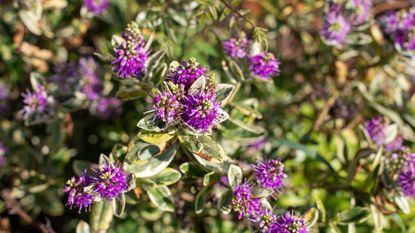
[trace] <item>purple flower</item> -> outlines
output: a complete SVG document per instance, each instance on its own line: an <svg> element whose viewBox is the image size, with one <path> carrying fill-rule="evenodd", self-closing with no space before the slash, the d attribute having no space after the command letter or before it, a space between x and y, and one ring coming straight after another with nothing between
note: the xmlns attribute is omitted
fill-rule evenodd
<svg viewBox="0 0 415 233"><path fill-rule="evenodd" d="M397 12L391 11L380 17L380 19L379 19L383 26L384 31L388 32L389 33L395 32L398 29L399 25L399 18Z"/></svg>
<svg viewBox="0 0 415 233"><path fill-rule="evenodd" d="M385 149L390 152L401 150L403 146L403 139L402 135L397 135L393 141L385 145Z"/></svg>
<svg viewBox="0 0 415 233"><path fill-rule="evenodd" d="M97 77L96 71L97 69L97 65L92 57L87 57L89 58L81 58L79 61L79 72L81 79L81 92L83 92L89 100L93 100L97 99L101 95L103 88L101 80Z"/></svg>
<svg viewBox="0 0 415 233"><path fill-rule="evenodd" d="M383 117L379 116L376 116L364 123L364 126L367 133L373 142L374 142L379 146L384 146L386 150L391 152L396 151L402 149L403 143L403 139L402 135L398 133L392 141L386 142L386 130L388 126L384 121Z"/></svg>
<svg viewBox="0 0 415 233"><path fill-rule="evenodd" d="M99 171L97 171L97 175L94 179L94 185L93 190L100 195L101 198L109 199L118 198L121 194L127 190L130 177L130 175L126 172L119 166L104 165L106 166L101 167Z"/></svg>
<svg viewBox="0 0 415 233"><path fill-rule="evenodd" d="M79 86L79 80L80 82L79 76L76 69L76 65L74 63L70 62L62 63L61 63L54 65L53 70L53 74L51 77L49 82L50 82L56 85L56 93L60 95L66 96L71 95L76 91Z"/></svg>
<svg viewBox="0 0 415 233"><path fill-rule="evenodd" d="M83 209L85 210L89 210L91 206L94 202L94 196L91 192L90 186L93 184L93 180L90 176L84 175L80 176L74 177L67 181L65 188L64 186L64 193L68 194L67 206L71 208L74 206L78 208L80 213Z"/></svg>
<svg viewBox="0 0 415 233"><path fill-rule="evenodd" d="M379 116L375 116L368 121L364 123L364 126L369 136L376 144L380 146L381 145L384 143L385 137L384 133L385 125L383 121L383 117Z"/></svg>
<svg viewBox="0 0 415 233"><path fill-rule="evenodd" d="M149 52L145 49L145 41L143 37L140 33L139 29L136 23L132 23L128 25L126 31L121 35L123 41L118 44L114 49L114 58L112 64L114 65L113 70L122 78L127 78L132 77L137 78L144 73L145 69L146 69Z"/></svg>
<svg viewBox="0 0 415 233"><path fill-rule="evenodd" d="M115 97L101 97L94 101L93 101L90 107L90 111L95 115L100 117L104 119L107 119L122 112L122 101L119 99Z"/></svg>
<svg viewBox="0 0 415 233"><path fill-rule="evenodd" d="M33 93L28 90L22 94L23 98L24 107L19 113L23 118L26 122L33 121L43 121L54 115L55 109L55 102L54 98L47 93L44 87L40 86Z"/></svg>
<svg viewBox="0 0 415 233"><path fill-rule="evenodd" d="M247 146L248 150L259 151L263 150L264 147L267 142L267 138L264 136L265 137L260 137L259 139L252 143Z"/></svg>
<svg viewBox="0 0 415 233"><path fill-rule="evenodd" d="M251 222L254 223L255 227L258 230L255 232L268 233L272 230L272 226L275 222L277 218L270 209L262 208L262 209L258 211L255 215L250 217Z"/></svg>
<svg viewBox="0 0 415 233"><path fill-rule="evenodd" d="M271 229L273 229L269 232L274 233L306 233L309 231L306 226L304 219L301 218L291 213L287 212L286 213L279 217L278 217L277 221L272 224Z"/></svg>
<svg viewBox="0 0 415 233"><path fill-rule="evenodd" d="M246 37L245 35L242 36L238 38L231 38L224 42L223 43L223 47L224 49L230 57L235 58L242 58L246 57L250 41L249 43L249 41Z"/></svg>
<svg viewBox="0 0 415 233"><path fill-rule="evenodd" d="M184 86L186 90L199 78L207 72L207 69L201 66L194 58L191 58L187 61L185 61L172 72L169 74L168 79L174 83L180 85L185 85Z"/></svg>
<svg viewBox="0 0 415 233"><path fill-rule="evenodd" d="M402 189L403 194L406 196L410 197L415 198L415 154L408 154L406 160L402 166L400 171L398 180L398 184Z"/></svg>
<svg viewBox="0 0 415 233"><path fill-rule="evenodd" d="M274 189L272 190L281 189L283 186L283 179L287 177L287 176L284 172L284 164L278 160L270 160L268 161L262 162L258 162L256 166L254 166L254 173L256 181L264 188L267 189Z"/></svg>
<svg viewBox="0 0 415 233"><path fill-rule="evenodd" d="M256 215L261 209L261 205L259 199L254 197L251 190L251 188L246 182L235 186L234 190L233 191L233 196L234 196L231 202L232 207L234 211L238 213L238 219L241 219L245 216L258 216Z"/></svg>
<svg viewBox="0 0 415 233"><path fill-rule="evenodd" d="M249 57L249 61L250 63L249 68L253 75L256 76L260 77L262 79L268 79L272 76L278 75L280 73L280 69L279 68L280 64L279 60L275 58L273 54L269 53L263 53L265 52Z"/></svg>
<svg viewBox="0 0 415 233"><path fill-rule="evenodd" d="M371 7L372 7L372 0L352 0L351 3L353 12L351 15L350 20L353 25L357 25L362 23L366 21L369 15Z"/></svg>
<svg viewBox="0 0 415 233"><path fill-rule="evenodd" d="M172 122L177 119L181 106L180 102L178 100L177 96L167 91L163 91L158 95L154 97L153 102L153 108L155 112L156 116L164 122L168 124Z"/></svg>
<svg viewBox="0 0 415 233"><path fill-rule="evenodd" d="M343 44L347 36L351 30L351 27L344 16L335 12L329 12L325 20L322 31L321 32L322 35L329 43L338 45Z"/></svg>
<svg viewBox="0 0 415 233"><path fill-rule="evenodd" d="M187 125L194 129L204 132L208 131L217 121L219 115L220 107L220 103L216 101L216 95L209 93L201 92L193 95L189 95L184 97L182 101L182 111L180 117L183 121Z"/></svg>
<svg viewBox="0 0 415 233"><path fill-rule="evenodd" d="M92 13L99 14L103 13L108 8L109 4L109 0L83 0L83 2L88 11Z"/></svg>

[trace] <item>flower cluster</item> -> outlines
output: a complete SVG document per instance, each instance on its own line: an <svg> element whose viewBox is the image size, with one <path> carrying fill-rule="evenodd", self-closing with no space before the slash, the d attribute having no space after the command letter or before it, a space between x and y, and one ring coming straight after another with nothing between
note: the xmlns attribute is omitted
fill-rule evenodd
<svg viewBox="0 0 415 233"><path fill-rule="evenodd" d="M81 58L79 61L79 72L81 84L81 92L90 100L95 100L99 98L102 92L103 88L102 81L98 78L97 73L98 68L96 63L92 57L88 57L86 58Z"/></svg>
<svg viewBox="0 0 415 233"><path fill-rule="evenodd" d="M89 12L96 14L100 14L106 11L109 6L109 0L84 0L83 2L85 7L86 7Z"/></svg>
<svg viewBox="0 0 415 233"><path fill-rule="evenodd" d="M257 76L262 79L269 79L272 75L277 75L281 72L279 68L280 64L279 60L276 59L272 53L268 53L262 52L261 53L254 55L250 56L249 59L250 64L249 67L253 75Z"/></svg>
<svg viewBox="0 0 415 233"><path fill-rule="evenodd" d="M304 219L293 214L294 213L287 212L282 215L272 224L270 233L306 233L309 231L305 223Z"/></svg>
<svg viewBox="0 0 415 233"><path fill-rule="evenodd" d="M71 208L74 206L78 208L80 212L83 210L89 210L97 196L103 199L110 200L118 197L128 189L130 178L131 180L131 175L125 171L119 166L106 165L103 166L91 176L85 174L80 176L73 177L67 181L64 191L68 196L67 205Z"/></svg>
<svg viewBox="0 0 415 233"><path fill-rule="evenodd" d="M259 197L255 196L254 191L252 186L246 182L236 185L233 189L233 197L231 203L232 208L238 215L238 219L246 218L249 220L256 230L255 232L271 233L304 233L308 232L304 219L294 215L293 213L287 212L280 216L275 215L272 210L267 207L262 205ZM268 191L280 190L283 186L282 180L288 176L284 172L284 165L278 160L270 160L268 161L258 163L254 166L254 178L260 189L264 189Z"/></svg>
<svg viewBox="0 0 415 233"><path fill-rule="evenodd" d="M410 197L415 198L415 154L408 154L406 157L404 164L403 164L399 174L398 183L401 188L404 195Z"/></svg>
<svg viewBox="0 0 415 233"><path fill-rule="evenodd" d="M361 24L368 20L371 7L372 7L372 0L353 0L341 1L329 0L328 4L325 20L321 33L322 37L324 38L327 43L335 45L342 45L345 41L348 34L352 31L354 26Z"/></svg>
<svg viewBox="0 0 415 233"><path fill-rule="evenodd" d="M258 49L251 49L251 52L249 52L250 47L255 47L257 44L246 38L245 33L239 37L233 37L223 42L223 47L226 52L230 57L242 59L247 57L249 64L249 69L254 77L258 77L261 79L267 80L274 76L278 75L280 72L280 64L279 60L275 58L273 54L271 53L260 51L255 51Z"/></svg>
<svg viewBox="0 0 415 233"><path fill-rule="evenodd" d="M56 102L61 101L66 101L70 98L79 98L83 100L84 104L83 106L88 106L91 113L97 116L105 119L117 114L120 114L122 102L117 98L104 96L103 89L104 91L102 80L99 78L100 70L99 66L92 57L85 57L80 59L77 64L70 62L61 63L54 66L54 73L48 81L50 88L50 95L55 97Z"/></svg>
<svg viewBox="0 0 415 233"><path fill-rule="evenodd" d="M384 32L389 35L396 45L400 47L405 50L415 50L415 8L409 10L391 11L388 12L379 17L379 21Z"/></svg>
<svg viewBox="0 0 415 233"><path fill-rule="evenodd" d="M149 51L145 47L145 41L136 22L131 22L127 27L126 31L121 34L121 40L113 49L114 51L112 65L113 63L113 71L116 72L119 77L124 78L138 78L144 73L147 66L147 62L149 55Z"/></svg>
<svg viewBox="0 0 415 233"><path fill-rule="evenodd" d="M28 90L22 94L24 106L22 110L20 110L19 114L25 122L37 122L44 121L48 119L55 114L55 109L56 105L55 98L49 94L43 86L39 86L32 92Z"/></svg>
<svg viewBox="0 0 415 233"><path fill-rule="evenodd" d="M257 181L263 188L273 190L277 190L282 188L283 186L283 182L282 180L288 176L284 173L284 164L278 160L270 160L268 161L262 162L258 162L258 163L254 168L254 172L255 178Z"/></svg>
<svg viewBox="0 0 415 233"><path fill-rule="evenodd" d="M385 123L383 117L379 116L376 116L364 123L365 130L370 138L374 142L379 146L384 146L386 150L391 152L401 150L403 146L403 139L402 135L397 132L397 126L394 124L389 124ZM394 131L395 128L395 133Z"/></svg>
<svg viewBox="0 0 415 233"><path fill-rule="evenodd" d="M255 197L252 193L252 192L251 188L249 184L245 182L236 186L233 191L233 199L231 203L232 206L234 211L238 213L238 219L241 219L246 216L256 216L257 214L261 209L261 205L259 199Z"/></svg>
<svg viewBox="0 0 415 233"><path fill-rule="evenodd" d="M207 132L216 124L222 121L222 116L225 114L221 108L221 104L216 95L217 87L216 81L213 73L208 73L208 69L201 66L195 59L192 58L175 67L172 67L165 83L165 90L159 92L153 99L153 105L154 115L168 126L178 123L187 126L192 129L201 132Z"/></svg>
<svg viewBox="0 0 415 233"><path fill-rule="evenodd" d="M249 47L250 42L245 35L243 35L238 38L239 37L233 37L223 42L223 47L226 52L230 57L235 58L245 58L247 55Z"/></svg>

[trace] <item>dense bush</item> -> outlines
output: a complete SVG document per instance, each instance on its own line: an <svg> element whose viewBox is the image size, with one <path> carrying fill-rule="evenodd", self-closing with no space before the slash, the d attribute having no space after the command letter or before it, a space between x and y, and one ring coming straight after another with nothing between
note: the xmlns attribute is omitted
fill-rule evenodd
<svg viewBox="0 0 415 233"><path fill-rule="evenodd" d="M192 0L2 0L0 4L0 232L66 232L89 233L120 232L256 232L283 233L330 232L415 232L413 200L415 196L415 154L411 153L415 139L415 78L415 10L409 1L387 0Z"/></svg>

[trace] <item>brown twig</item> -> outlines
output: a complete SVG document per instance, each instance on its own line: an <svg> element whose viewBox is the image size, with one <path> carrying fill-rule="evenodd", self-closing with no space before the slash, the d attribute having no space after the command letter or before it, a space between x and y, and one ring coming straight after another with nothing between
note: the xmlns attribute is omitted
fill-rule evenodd
<svg viewBox="0 0 415 233"><path fill-rule="evenodd" d="M254 28L257 26L253 23L247 18L243 15L241 14L236 10L227 2L225 1L227 0L220 0L222 3L236 15L244 20L248 23Z"/></svg>
<svg viewBox="0 0 415 233"><path fill-rule="evenodd" d="M28 214L22 209L19 202L10 196L10 191L6 190L2 190L0 193L0 196L3 200L7 209L8 209L8 213L12 215L18 215L22 220L31 225L38 230L43 233L56 233L52 227L50 222L47 218L45 223L40 223L36 221Z"/></svg>
<svg viewBox="0 0 415 233"><path fill-rule="evenodd" d="M376 15L386 12L386 11L395 10L408 7L410 1L405 0L401 0L399 1L389 2L381 4L378 5L373 8L373 15L377 16Z"/></svg>

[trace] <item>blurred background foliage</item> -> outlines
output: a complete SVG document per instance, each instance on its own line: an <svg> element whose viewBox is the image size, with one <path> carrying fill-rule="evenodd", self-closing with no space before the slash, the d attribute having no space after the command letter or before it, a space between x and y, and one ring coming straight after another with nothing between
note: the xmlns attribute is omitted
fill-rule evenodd
<svg viewBox="0 0 415 233"><path fill-rule="evenodd" d="M25 127L21 121L16 121L16 114L22 107L20 94L30 86L30 72L38 72L45 76L51 76L53 64L70 61L77 62L80 57L94 54L106 71L102 76L106 91L115 96L120 84L112 79L110 60L112 35L120 33L130 21L137 21L145 37L154 32L159 47L166 50L166 60L181 60L193 57L216 73L219 80L229 83L241 83L239 91L227 108L231 118L217 130L216 138L232 159L251 163L263 157L283 159L289 176L287 188L273 201L276 206L304 211L316 206L320 213L318 222L312 232L415 232L413 200L400 205L383 199L386 194L376 189L377 174L367 168L373 161L366 156L353 168L357 156L374 148L367 140L361 127L362 122L374 115L383 115L400 126L405 138L405 146L413 150L415 121L414 114L414 60L406 54L397 52L374 19L354 32L345 48L329 47L320 38L325 1L313 0L255 0L233 1L233 5L247 20L238 17L219 1L202 1L171 0L153 1L113 0L108 10L102 15L89 15L78 0L1 0L0 5L0 78L9 88L7 111L1 113L0 140L9 147L8 166L0 169L2 200L0 204L1 219L0 232L33 232L35 228L7 210L7 197L13 197L25 212L37 221L49 221L57 232L74 232L80 219L88 221L88 214L65 208L62 188L66 180L72 176L75 159L96 162L100 153L108 154L116 143L126 144L137 135L137 122L149 108L149 99L123 102L123 114L110 119L101 119L91 115L85 109L60 114L55 120L47 124ZM109 232L251 232L247 224L231 215L222 215L215 207L214 196L206 198L206 210L196 215L193 204L196 194L202 189L201 178L185 177L173 186L174 213L157 210L145 196L135 205L127 206L124 216L115 219ZM281 75L268 83L246 78L246 66L227 61L220 42L243 30L250 36L257 35L266 36L268 49L281 60ZM265 136L266 142L260 150L250 150L248 146ZM375 1L375 12L380 12L385 1ZM412 210L404 214L399 209L410 208L404 205L410 205ZM354 174L353 180L348 180L349 172Z"/></svg>

